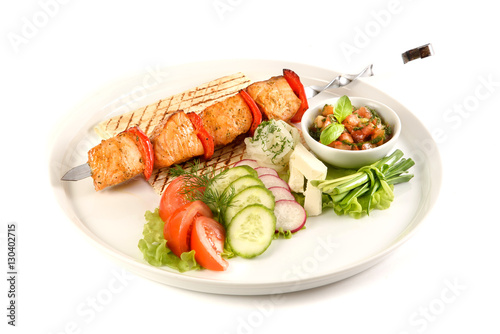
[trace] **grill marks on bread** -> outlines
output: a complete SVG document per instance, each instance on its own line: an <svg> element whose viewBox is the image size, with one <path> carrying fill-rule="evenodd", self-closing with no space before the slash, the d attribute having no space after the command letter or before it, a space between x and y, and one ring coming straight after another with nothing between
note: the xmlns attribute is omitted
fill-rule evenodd
<svg viewBox="0 0 500 334"><path fill-rule="evenodd" d="M237 93L251 83L250 79L242 73L236 73L202 84L197 87L155 102L137 109L109 119L98 124L95 128L96 133L101 137L105 139L114 136L130 127L137 126L143 130L147 136L151 136L156 126L164 121L169 115L182 110L187 113L192 112L200 113L207 107L223 100Z"/></svg>

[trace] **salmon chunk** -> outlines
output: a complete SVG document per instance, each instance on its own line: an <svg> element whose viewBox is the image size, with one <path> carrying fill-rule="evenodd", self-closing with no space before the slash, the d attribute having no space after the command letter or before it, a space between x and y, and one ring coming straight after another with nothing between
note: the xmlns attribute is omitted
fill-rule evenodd
<svg viewBox="0 0 500 334"><path fill-rule="evenodd" d="M116 185L140 174L144 171L145 163L142 158L141 152L136 144L135 135L131 133L123 132L116 136L106 140L102 140L100 144L91 149L88 153L88 163L91 169L91 173L94 183L95 190L98 191L110 186Z"/></svg>
<svg viewBox="0 0 500 334"><path fill-rule="evenodd" d="M202 155L204 151L201 140L197 136L194 126L184 112L180 111L173 114L165 121L156 127L151 139L155 155L155 168L161 168L170 166L190 159L197 156Z"/></svg>
<svg viewBox="0 0 500 334"><path fill-rule="evenodd" d="M248 132L253 120L251 111L239 93L213 105L205 109L200 115L203 121L204 128L211 134L214 139L214 146L216 147L226 145L232 142L240 135Z"/></svg>
<svg viewBox="0 0 500 334"><path fill-rule="evenodd" d="M274 119L288 121L293 117L301 105L301 101L294 93L287 81L283 76L277 76L265 81L256 82L250 85L246 90L250 96L254 99L264 115L269 119Z"/></svg>

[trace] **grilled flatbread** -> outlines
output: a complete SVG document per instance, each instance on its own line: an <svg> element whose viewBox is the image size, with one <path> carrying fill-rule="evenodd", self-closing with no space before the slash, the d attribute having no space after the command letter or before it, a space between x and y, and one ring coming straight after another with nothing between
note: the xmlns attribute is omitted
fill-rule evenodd
<svg viewBox="0 0 500 334"><path fill-rule="evenodd" d="M174 95L133 111L117 116L111 118L98 124L95 128L96 133L103 139L108 139L131 127L137 126L149 136L153 133L154 128L169 115L181 110L186 113L193 112L199 113L209 106L225 99L230 96L234 95L242 89L247 87L251 82L243 73L235 73L235 74L227 76L214 80L182 93Z"/></svg>
<svg viewBox="0 0 500 334"><path fill-rule="evenodd" d="M200 157L199 159L200 165L200 173L213 169L217 173L243 159L246 150L246 146L243 139L237 139L237 140L225 146L216 149L211 159L207 161ZM149 180L150 185L153 187L156 193L162 194L165 189L170 182L172 178L170 174L170 167L163 168L154 170ZM188 169L192 166L192 162L189 161L179 164L183 169Z"/></svg>

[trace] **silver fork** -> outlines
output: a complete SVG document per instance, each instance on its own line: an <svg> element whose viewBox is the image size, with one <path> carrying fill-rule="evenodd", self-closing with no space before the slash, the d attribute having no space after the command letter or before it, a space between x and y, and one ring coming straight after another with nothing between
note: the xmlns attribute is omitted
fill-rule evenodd
<svg viewBox="0 0 500 334"><path fill-rule="evenodd" d="M304 87L307 99L309 99L313 97L323 91L329 88L337 88L345 86L356 80L361 77L368 77L373 76L373 64L371 64L365 68L357 74L343 74L339 75L332 80L327 84L323 86L312 86Z"/></svg>
<svg viewBox="0 0 500 334"><path fill-rule="evenodd" d="M356 80L361 77L368 77L373 76L373 63L365 68L357 74L343 74L339 75L327 84L324 86L312 86L304 87L307 99L309 99L315 96L321 92L329 88L337 88L345 86ZM404 64L417 59L422 59L433 55L434 53L432 46L430 43L412 49L405 52L401 54L402 60Z"/></svg>

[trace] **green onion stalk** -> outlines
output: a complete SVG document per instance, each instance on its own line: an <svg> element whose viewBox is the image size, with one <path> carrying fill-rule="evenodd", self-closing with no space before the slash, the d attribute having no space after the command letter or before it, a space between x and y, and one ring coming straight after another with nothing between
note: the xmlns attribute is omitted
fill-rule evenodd
<svg viewBox="0 0 500 334"><path fill-rule="evenodd" d="M370 165L361 167L356 173L335 179L327 180L312 180L312 185L318 188L325 194L329 196L337 213L342 211L346 212L351 204L356 200L362 196L367 195L368 202L366 208L366 212L368 216L372 207L372 202L377 192L381 191L385 193L385 198L392 201L394 197L393 189L393 185L410 181L414 174L408 174L408 169L416 164L411 158L403 158L403 152L398 149L391 154L381 159Z"/></svg>

